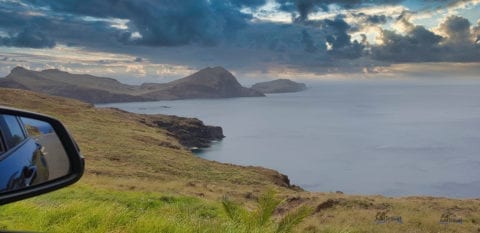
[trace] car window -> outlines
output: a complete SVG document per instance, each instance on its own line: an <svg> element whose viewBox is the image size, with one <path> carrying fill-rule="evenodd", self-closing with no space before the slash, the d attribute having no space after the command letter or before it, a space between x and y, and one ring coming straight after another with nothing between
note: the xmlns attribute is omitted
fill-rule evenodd
<svg viewBox="0 0 480 233"><path fill-rule="evenodd" d="M18 120L17 117L8 115L4 115L3 117L5 124L5 129L9 131L8 132L4 132L5 134L5 138L8 148L12 148L24 141L26 137L24 133L23 129Z"/></svg>
<svg viewBox="0 0 480 233"><path fill-rule="evenodd" d="M0 130L0 155L4 153L6 151L3 141L3 135L1 127Z"/></svg>

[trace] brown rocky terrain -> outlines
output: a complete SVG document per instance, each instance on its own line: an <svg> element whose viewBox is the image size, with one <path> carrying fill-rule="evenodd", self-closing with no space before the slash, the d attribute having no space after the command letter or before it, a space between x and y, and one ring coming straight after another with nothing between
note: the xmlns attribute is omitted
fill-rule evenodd
<svg viewBox="0 0 480 233"><path fill-rule="evenodd" d="M175 116L170 116L157 114L155 115L142 115L142 122L149 126L154 127L158 127L166 130L184 146L188 148L204 148L209 146L212 141L217 141L223 139L224 137L222 128L218 126L209 126L205 125L201 120L194 118L187 118Z"/></svg>

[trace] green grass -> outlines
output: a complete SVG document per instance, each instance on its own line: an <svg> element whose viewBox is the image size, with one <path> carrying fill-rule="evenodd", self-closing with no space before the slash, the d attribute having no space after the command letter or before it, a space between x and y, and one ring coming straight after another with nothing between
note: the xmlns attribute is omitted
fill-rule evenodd
<svg viewBox="0 0 480 233"><path fill-rule="evenodd" d="M228 225L223 217L220 203L201 200L197 198L144 192L120 191L103 190L84 186L75 186L42 196L0 207L0 226L4 229L17 229L47 232L220 232Z"/></svg>
<svg viewBox="0 0 480 233"><path fill-rule="evenodd" d="M0 207L0 228L4 230L17 229L47 232L170 232L174 233L215 232L248 233L252 232L265 233L271 232L280 233L287 233L292 231L284 227L286 221L282 220L278 225L272 218L273 212L280 202L272 196L266 195L258 201L259 210L251 212L244 210L244 218L249 220L244 222L231 221L221 202L203 200L198 198L174 195L164 195L156 193L131 191L115 191L76 185L71 187L46 195ZM298 217L302 218L309 214L305 212L299 212L302 216L297 216L297 221L288 224L293 226L301 222ZM278 230L273 230L276 224ZM265 218L258 219L259 215Z"/></svg>
<svg viewBox="0 0 480 233"><path fill-rule="evenodd" d="M0 230L25 230L47 232L188 232L273 233L301 232L314 233L380 233L427 232L431 233L464 232L479 232L480 211L476 202L447 199L440 199L436 206L427 207L431 204L430 199L420 198L400 198L396 199L379 197L373 198L346 196L338 205L315 213L311 212L320 195L314 194L305 198L305 204L292 204L290 199L285 199L280 196L274 196L270 193L264 193L251 202L242 202L225 199L212 200L184 195L139 191L119 191L77 184L70 187L40 196L0 207ZM389 215L401 215L404 219L404 223L374 224L374 216L387 201L391 205ZM444 209L456 209L466 221L462 224L453 224L446 226L438 223L440 215ZM337 194L322 194L326 198L333 198Z"/></svg>
<svg viewBox="0 0 480 233"><path fill-rule="evenodd" d="M254 210L249 210L239 204L232 202L226 196L222 202L224 210L226 214L233 224L233 229L239 232L248 233L256 232L261 233L265 233L269 232L276 233L288 233L293 231L294 227L301 223L305 218L312 214L313 210L305 205L300 207L284 216L277 222L272 220L275 211L283 201L275 196L275 191L267 191L258 198L257 205Z"/></svg>

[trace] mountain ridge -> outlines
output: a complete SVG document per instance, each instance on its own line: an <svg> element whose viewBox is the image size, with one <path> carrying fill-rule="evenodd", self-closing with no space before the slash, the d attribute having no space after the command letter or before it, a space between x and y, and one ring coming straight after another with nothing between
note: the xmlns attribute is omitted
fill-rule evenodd
<svg viewBox="0 0 480 233"><path fill-rule="evenodd" d="M166 83L145 83L141 85L132 85L124 84L113 78L99 77L87 74L74 74L56 69L50 69L39 71L28 70L22 67L15 67L6 77L0 79L0 87L12 88L28 90L53 95L72 98L91 103L137 102L144 101L173 100L183 99L214 98L253 97L261 97L265 94L249 88L243 87L231 73L222 67L208 67L186 77Z"/></svg>

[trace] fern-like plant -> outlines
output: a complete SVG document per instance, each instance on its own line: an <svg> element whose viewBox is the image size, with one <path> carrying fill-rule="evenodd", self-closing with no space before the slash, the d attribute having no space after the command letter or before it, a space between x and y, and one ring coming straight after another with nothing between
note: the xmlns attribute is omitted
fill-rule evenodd
<svg viewBox="0 0 480 233"><path fill-rule="evenodd" d="M289 233L293 231L294 227L301 223L304 219L312 213L312 209L305 206L301 206L294 211L286 214L280 221L276 222L272 219L275 209L283 202L276 197L274 191L268 191L259 197L256 209L250 211L225 197L222 202L223 208L228 218L230 219L232 228L230 232L241 233L245 232L252 233L258 232L261 233L266 233L270 232L275 233Z"/></svg>

